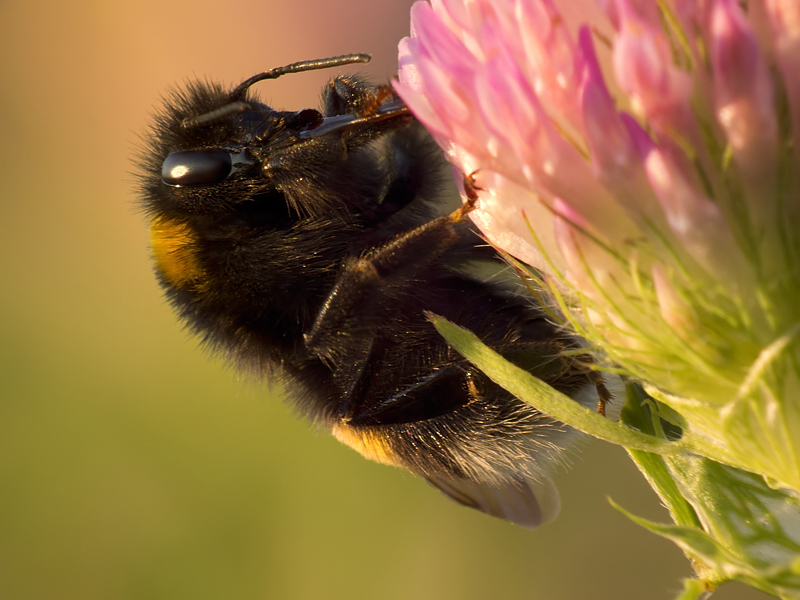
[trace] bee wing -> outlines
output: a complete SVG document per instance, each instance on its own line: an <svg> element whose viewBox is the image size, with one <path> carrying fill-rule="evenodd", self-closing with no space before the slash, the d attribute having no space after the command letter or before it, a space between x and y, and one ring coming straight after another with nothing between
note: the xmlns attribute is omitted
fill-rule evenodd
<svg viewBox="0 0 800 600"><path fill-rule="evenodd" d="M503 486L484 484L465 479L446 479L434 477L427 477L428 482L453 500L465 506L479 510L492 516L498 517L527 528L534 529L555 519L560 509L560 500L558 490L550 478L543 475L536 479L520 478Z"/></svg>

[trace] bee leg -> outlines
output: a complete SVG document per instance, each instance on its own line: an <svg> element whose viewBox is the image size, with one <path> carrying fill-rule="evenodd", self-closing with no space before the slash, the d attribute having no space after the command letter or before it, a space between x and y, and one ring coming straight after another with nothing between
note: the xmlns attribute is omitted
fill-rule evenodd
<svg viewBox="0 0 800 600"><path fill-rule="evenodd" d="M340 408L340 415L352 426L381 424L385 425L421 422L450 412L475 400L465 368L460 363L452 363L437 368L426 375L417 377L415 381L395 392L388 399L368 391L360 397L351 396L346 404ZM448 464L449 470L458 469L452 464Z"/></svg>
<svg viewBox="0 0 800 600"><path fill-rule="evenodd" d="M321 356L332 359L356 339L359 332L374 330L374 324L379 323L386 300L386 295L394 293L399 289L411 289L416 276L422 268L437 261L446 250L459 240L462 235L454 226L464 218L458 210L450 215L443 216L398 236L378 249L360 258L348 261L344 266L336 283L321 307L311 328L304 336L305 346Z"/></svg>
<svg viewBox="0 0 800 600"><path fill-rule="evenodd" d="M479 199L477 192L485 189L480 187L476 183L475 176L480 170L475 170L470 173L463 176L463 187L465 195L468 200L464 203L470 207L470 209L474 209Z"/></svg>
<svg viewBox="0 0 800 600"><path fill-rule="evenodd" d="M594 370L590 370L587 374L588 378L595 387L598 397L597 411L601 416L606 416L606 405L612 400L613 396L607 388L602 374Z"/></svg>
<svg viewBox="0 0 800 600"><path fill-rule="evenodd" d="M448 216L452 223L457 223L466 220L466 216L471 212L477 208L477 204L479 200L478 191L484 190L475 183L475 176L478 172L478 169L468 174L464 174L462 183L463 189L463 194L465 198L464 202Z"/></svg>
<svg viewBox="0 0 800 600"><path fill-rule="evenodd" d="M323 90L323 109L325 116L336 116L350 114L366 117L374 115L385 101L395 99L396 95L392 87L388 85L375 87L364 80L354 76L340 76L331 80Z"/></svg>

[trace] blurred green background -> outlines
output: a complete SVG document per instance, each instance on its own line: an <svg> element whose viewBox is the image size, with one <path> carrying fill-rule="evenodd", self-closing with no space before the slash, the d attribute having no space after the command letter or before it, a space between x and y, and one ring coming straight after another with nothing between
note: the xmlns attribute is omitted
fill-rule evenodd
<svg viewBox="0 0 800 600"><path fill-rule="evenodd" d="M4 599L384 599L583 598L624 600L673 598L691 567L676 548L636 527L608 505L608 495L639 515L664 520L666 515L621 450L594 442L573 455L574 469L558 476L563 495L562 516L554 523L533 533L456 506L414 476L367 462L323 433L313 431L262 385L244 381L186 336L162 299L149 268L146 227L135 206L131 160L150 113L165 88L195 75L235 83L263 69L303 59L359 51L376 56L366 71L382 81L394 72L396 43L408 30L408 0L255 2L75 0L71 2L0 1L0 248L2 252L0 307L0 597ZM320 88L331 73L309 73L258 86L271 105L291 109L316 105ZM723 600L766 597L733 584L714 597Z"/></svg>

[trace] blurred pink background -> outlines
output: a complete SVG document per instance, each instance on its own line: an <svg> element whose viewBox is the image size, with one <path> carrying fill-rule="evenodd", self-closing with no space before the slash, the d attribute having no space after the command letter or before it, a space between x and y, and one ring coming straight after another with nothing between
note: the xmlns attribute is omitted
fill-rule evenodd
<svg viewBox="0 0 800 600"><path fill-rule="evenodd" d="M136 209L131 160L151 110L167 87L197 75L234 83L262 70L299 60L355 52L372 52L375 60L363 70L383 82L395 72L397 42L407 32L409 1L186 2L24 1L0 1L0 270L0 599L19 599L407 599L425 600L504 598L655 600L675 597L691 567L676 548L632 524L607 503L608 495L637 514L663 521L667 516L620 449L592 442L573 454L574 469L557 477L564 497L559 520L533 533L456 506L413 476L371 463L297 419L263 384L244 381L185 334L160 296L148 262L146 226ZM290 109L317 105L320 88L332 72L301 74L258 85L258 92L273 106ZM734 584L714 597L722 600L766 597Z"/></svg>

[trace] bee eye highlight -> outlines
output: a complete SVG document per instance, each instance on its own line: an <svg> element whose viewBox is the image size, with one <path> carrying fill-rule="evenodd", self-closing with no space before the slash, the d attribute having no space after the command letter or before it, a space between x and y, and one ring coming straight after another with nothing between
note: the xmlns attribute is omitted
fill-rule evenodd
<svg viewBox="0 0 800 600"><path fill-rule="evenodd" d="M231 173L233 161L230 152L220 149L203 149L201 150L179 151L169 154L162 164L162 182L172 186L187 186L215 184L224 181Z"/></svg>

